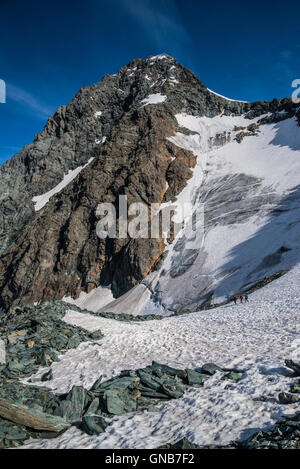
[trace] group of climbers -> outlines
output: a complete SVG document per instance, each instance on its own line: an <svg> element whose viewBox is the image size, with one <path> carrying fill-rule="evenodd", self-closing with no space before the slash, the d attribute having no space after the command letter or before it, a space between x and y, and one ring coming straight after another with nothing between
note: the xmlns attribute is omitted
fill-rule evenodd
<svg viewBox="0 0 300 469"><path fill-rule="evenodd" d="M233 300L236 305L238 301L238 299L240 299L240 303L246 303L250 302L248 300L248 294L242 295L242 294L239 296L234 296Z"/></svg>

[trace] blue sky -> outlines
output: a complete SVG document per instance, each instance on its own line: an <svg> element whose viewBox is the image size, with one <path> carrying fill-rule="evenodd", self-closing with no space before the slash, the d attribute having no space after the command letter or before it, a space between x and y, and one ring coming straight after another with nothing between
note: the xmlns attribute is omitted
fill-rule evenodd
<svg viewBox="0 0 300 469"><path fill-rule="evenodd" d="M300 46L299 29L300 3L295 1L262 1L243 2L239 1L161 0L53 0L49 3L33 0L0 0L0 78L7 83L7 103L0 105L0 165L33 139L34 134L41 131L48 117L59 105L67 104L81 87L98 81L106 74L113 73L134 58L165 53L172 55L181 63L194 71L201 81L211 89L228 97L250 101L290 96L292 92L291 82L300 77Z"/></svg>

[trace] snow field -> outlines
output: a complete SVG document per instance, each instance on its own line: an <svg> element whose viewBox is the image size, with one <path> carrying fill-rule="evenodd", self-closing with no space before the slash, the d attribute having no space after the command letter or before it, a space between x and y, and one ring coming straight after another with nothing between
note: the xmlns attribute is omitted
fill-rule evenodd
<svg viewBox="0 0 300 469"><path fill-rule="evenodd" d="M88 389L101 374L105 380L117 375L124 369L135 369L149 365L153 360L179 368L198 368L206 362L214 362L223 367L235 367L245 370L242 380L238 383L220 379L223 373L218 373L207 381L203 388L190 388L181 399L159 404L160 413L142 412L115 417L105 433L97 437L90 437L73 428L54 440L30 441L25 447L38 448L154 448L169 442L174 442L185 436L197 444L225 444L237 439L245 439L260 429L270 428L283 415L293 414L297 408L297 404L285 406L277 402L278 392L287 391L293 380L284 364L285 358L300 359L300 300L299 285L300 265L289 273L250 295L248 304L228 305L211 310L175 317L140 323L123 323L69 310L64 320L69 324L77 325L91 331L99 329L106 335L103 340L93 343L83 344L61 357L61 361L52 365L53 380L43 384L59 393L69 391L73 385L81 385ZM264 396L266 402L252 400ZM41 376L43 369L36 376Z"/></svg>

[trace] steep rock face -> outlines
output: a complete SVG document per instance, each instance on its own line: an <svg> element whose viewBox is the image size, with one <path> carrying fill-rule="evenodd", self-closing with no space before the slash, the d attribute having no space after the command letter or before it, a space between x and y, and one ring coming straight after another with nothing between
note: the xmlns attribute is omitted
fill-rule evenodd
<svg viewBox="0 0 300 469"><path fill-rule="evenodd" d="M189 138L194 130L186 128L174 117L179 113L200 117L212 118L219 115L230 116L244 115L247 120L262 116L270 122L276 122L295 115L296 107L289 99L254 103L230 101L211 92L189 71L168 56L144 60L138 59L121 69L117 75L104 77L102 82L82 89L68 106L61 107L48 121L42 133L35 136L35 141L0 168L1 195L0 214L3 220L0 230L0 306L8 309L21 302L31 304L37 301L61 298L65 295L77 297L82 290L88 291L100 285L111 285L115 297L122 295L143 279L159 265L165 255L165 243L163 239L130 239L100 240L96 234L96 209L100 202L112 202L117 208L119 195L127 195L129 202L159 203L171 201L182 192L191 178L196 164L196 155L189 147L177 145L171 138L179 132ZM72 181L56 194L36 213L32 199L45 193L59 184L66 173L86 165ZM230 142L232 129L227 133L214 133L209 140L210 147L219 147ZM171 275L176 277L183 271L174 266Z"/></svg>
<svg viewBox="0 0 300 469"><path fill-rule="evenodd" d="M185 151L177 148L165 140L166 123L155 110L144 108L138 123L131 127L121 125L114 129L115 136L89 166L57 196L52 198L48 203L24 229L21 235L5 252L1 260L1 272L5 273L2 296L18 287L18 294L26 301L55 297L60 298L65 294L76 295L81 289L99 285L102 276L106 283L113 283L116 293L122 293L136 281L141 280L149 271L164 249L163 240L111 240L107 242L99 239L96 234L96 210L99 203L104 202L118 203L118 195L128 194L128 203L142 201L149 203L162 201L166 192L166 172L170 166L181 165L183 174L189 175L189 167L193 165L194 159ZM173 187L181 187L182 183L170 180L169 194ZM141 141L139 137L140 132L146 137ZM157 172L162 177L153 177ZM177 160L172 162L171 155ZM13 277L10 268L14 271Z"/></svg>

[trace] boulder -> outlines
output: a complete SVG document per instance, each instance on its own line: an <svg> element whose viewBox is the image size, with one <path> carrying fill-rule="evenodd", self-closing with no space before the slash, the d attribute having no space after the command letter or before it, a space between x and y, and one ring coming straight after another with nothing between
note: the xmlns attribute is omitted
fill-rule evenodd
<svg viewBox="0 0 300 469"><path fill-rule="evenodd" d="M71 402L72 408L72 421L81 420L86 405L88 400L87 397L87 392L83 387L79 386L74 386L71 391L67 394L66 400Z"/></svg>
<svg viewBox="0 0 300 469"><path fill-rule="evenodd" d="M137 374L135 370L125 370L120 373L120 377L133 377L137 376ZM117 319L119 318L115 318L113 319ZM115 315L118 316L120 315Z"/></svg>
<svg viewBox="0 0 300 469"><path fill-rule="evenodd" d="M187 381L189 385L202 385L204 381L208 378L207 374L205 374L198 372L194 370L188 370L190 369L186 370L187 374Z"/></svg>
<svg viewBox="0 0 300 469"><path fill-rule="evenodd" d="M100 406L100 403L99 398L94 398L88 407L86 411L86 415L93 415L97 413Z"/></svg>
<svg viewBox="0 0 300 469"><path fill-rule="evenodd" d="M242 379L242 374L238 372L235 371L231 371L225 375L224 378L225 379L229 379L237 383L238 382Z"/></svg>
<svg viewBox="0 0 300 469"><path fill-rule="evenodd" d="M99 388L97 388L102 390L113 389L120 389L124 390L130 387L136 387L139 382L139 378L135 376L132 377L128 376L129 377L114 378L101 384Z"/></svg>
<svg viewBox="0 0 300 469"><path fill-rule="evenodd" d="M28 433L25 428L24 428L9 421L2 419L0 419L0 441L4 439L9 440L24 440L28 437Z"/></svg>
<svg viewBox="0 0 300 469"><path fill-rule="evenodd" d="M171 376L176 376L184 380L185 378L186 380L186 371L184 370L180 370L170 367L166 365L160 364L154 361L152 363L151 369L152 369L154 373L165 374Z"/></svg>
<svg viewBox="0 0 300 469"><path fill-rule="evenodd" d="M294 383L293 384L291 387L290 392L295 393L300 393L300 380L299 380Z"/></svg>
<svg viewBox="0 0 300 469"><path fill-rule="evenodd" d="M182 397L185 391L185 390L184 386L174 380L165 380L162 385L161 388L162 392L163 392L168 396L171 398L175 398L176 399Z"/></svg>
<svg viewBox="0 0 300 469"><path fill-rule="evenodd" d="M68 422L60 417L47 414L42 412L36 408L30 408L26 406L16 403L12 403L4 399L0 398L0 416L10 421L24 426L32 429L48 431L52 432L59 433L65 430L70 426Z"/></svg>
<svg viewBox="0 0 300 469"><path fill-rule="evenodd" d="M202 366L201 372L208 375L212 376L213 375L218 371L222 371L224 370L217 365L213 363L207 363Z"/></svg>
<svg viewBox="0 0 300 469"><path fill-rule="evenodd" d="M128 392L116 389L108 389L104 394L104 400L106 407L107 413L115 415L121 415L128 412L135 412L137 409L137 400L135 396L128 393Z"/></svg>
<svg viewBox="0 0 300 469"><path fill-rule="evenodd" d="M42 375L41 380L42 382L49 381L53 379L53 373L51 368L49 371Z"/></svg>
<svg viewBox="0 0 300 469"><path fill-rule="evenodd" d="M285 392L281 392L278 397L280 405L281 404L286 404L284 405L293 404L299 402L300 402L300 396L296 396L295 394Z"/></svg>
<svg viewBox="0 0 300 469"><path fill-rule="evenodd" d="M183 439L173 444L167 445L167 448L165 449L178 449L182 450L191 449L199 449L199 446L196 445L190 442L187 438L183 438Z"/></svg>
<svg viewBox="0 0 300 469"><path fill-rule="evenodd" d="M300 376L300 362L296 362L292 360L288 360L288 358L285 362L286 366L294 371L294 373L296 376Z"/></svg>
<svg viewBox="0 0 300 469"><path fill-rule="evenodd" d="M160 412L160 409L157 407L153 405L151 405L147 408L147 412L153 413L157 413Z"/></svg>
<svg viewBox="0 0 300 469"><path fill-rule="evenodd" d="M72 423L78 421L79 418L78 415L74 409L73 405L71 401L66 400L61 402L59 406L54 410L54 415L58 416L65 419L68 422Z"/></svg>
<svg viewBox="0 0 300 469"><path fill-rule="evenodd" d="M79 428L84 432L91 436L94 435L98 435L105 432L106 429L108 424L106 422L102 417L94 416L87 416L83 417L82 422Z"/></svg>
<svg viewBox="0 0 300 469"><path fill-rule="evenodd" d="M170 398L169 395L164 394L163 392L159 392L147 387L143 385L139 385L138 389L140 390L142 397L148 398L159 399L165 400Z"/></svg>
<svg viewBox="0 0 300 469"><path fill-rule="evenodd" d="M162 382L163 381L158 378L155 378L155 377L147 373L146 373L142 370L138 370L138 375L142 384L158 392L161 386Z"/></svg>

